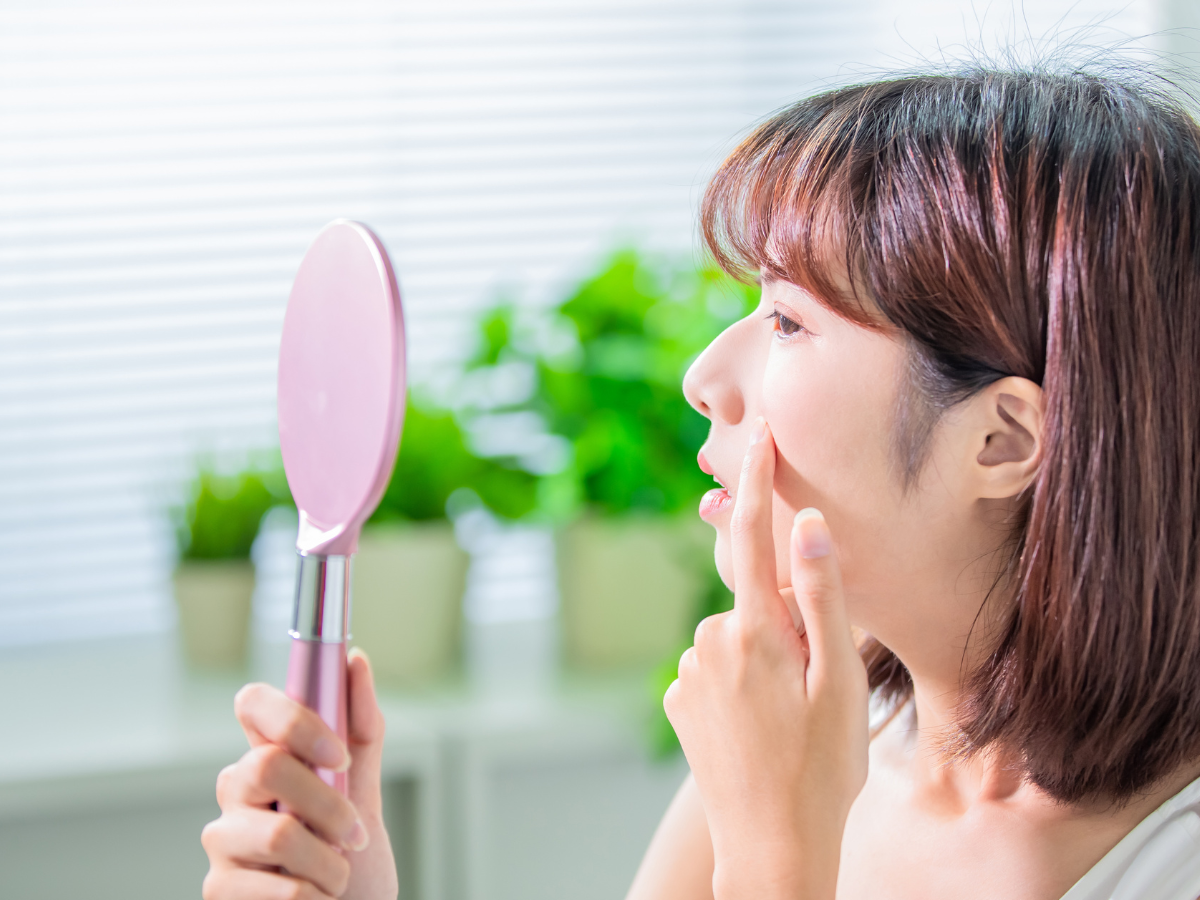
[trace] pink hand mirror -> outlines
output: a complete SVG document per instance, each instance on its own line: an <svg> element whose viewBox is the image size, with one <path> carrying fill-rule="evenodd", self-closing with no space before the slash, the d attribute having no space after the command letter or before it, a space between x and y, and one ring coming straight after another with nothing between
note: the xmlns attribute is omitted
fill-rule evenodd
<svg viewBox="0 0 1200 900"><path fill-rule="evenodd" d="M346 641L349 635L351 564L362 525L377 506L387 486L396 457L405 410L405 338L400 295L388 255L379 239L363 224L338 219L319 232L302 261L290 295L283 324L278 373L278 419L280 446L287 480L299 513L298 568L286 694L316 711L345 743L347 736ZM346 774L317 769L323 780L346 793Z"/></svg>

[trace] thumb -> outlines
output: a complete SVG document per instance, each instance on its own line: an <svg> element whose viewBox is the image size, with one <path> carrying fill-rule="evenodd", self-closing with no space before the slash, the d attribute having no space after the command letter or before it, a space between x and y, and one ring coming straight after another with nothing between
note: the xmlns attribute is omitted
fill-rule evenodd
<svg viewBox="0 0 1200 900"><path fill-rule="evenodd" d="M830 533L822 514L813 507L799 511L795 518L790 543L791 576L795 600L802 617L809 644L810 664L818 678L847 656L858 656L846 611L840 572Z"/></svg>
<svg viewBox="0 0 1200 900"><path fill-rule="evenodd" d="M349 798L361 812L377 812L380 805L380 773L385 723L376 699L373 676L367 654L356 646L347 655L349 704L348 741L352 760L349 776Z"/></svg>

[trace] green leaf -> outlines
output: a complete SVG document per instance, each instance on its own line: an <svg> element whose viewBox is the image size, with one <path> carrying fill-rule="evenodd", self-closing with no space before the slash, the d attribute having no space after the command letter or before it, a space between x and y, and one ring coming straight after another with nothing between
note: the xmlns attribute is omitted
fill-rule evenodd
<svg viewBox="0 0 1200 900"><path fill-rule="evenodd" d="M714 268L688 269L650 260L630 249L616 253L596 275L584 281L558 310L578 332L584 365L574 369L554 368L542 361L538 368L538 391L531 405L543 415L551 431L572 441L580 495L588 505L613 516L640 509L671 513L694 505L712 481L697 468L695 457L707 434L708 421L690 407L682 393L682 378L691 362L722 330L758 303L758 288L737 283Z"/></svg>
<svg viewBox="0 0 1200 900"><path fill-rule="evenodd" d="M415 404L410 398L406 411L404 427L396 464L381 502L369 521L382 522L400 520L427 521L447 518L447 501L454 492L462 488L472 489L492 511L501 517L515 519L529 514L537 505L537 477L494 460L480 458L469 450L463 431L452 413L432 406Z"/></svg>
<svg viewBox="0 0 1200 900"><path fill-rule="evenodd" d="M177 542L181 559L248 559L263 517L268 509L280 503L282 498L267 487L262 472L245 472L235 475L220 475L208 468L202 468L191 486L189 499L177 525Z"/></svg>

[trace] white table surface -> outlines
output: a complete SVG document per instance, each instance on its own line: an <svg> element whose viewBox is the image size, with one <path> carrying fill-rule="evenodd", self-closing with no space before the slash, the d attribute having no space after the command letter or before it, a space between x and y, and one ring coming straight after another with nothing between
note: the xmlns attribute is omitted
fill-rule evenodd
<svg viewBox="0 0 1200 900"><path fill-rule="evenodd" d="M281 685L286 667L286 643L256 644L245 671L218 673L190 670L181 661L173 635L164 635L0 650L0 819L24 813L32 802L40 809L94 804L161 794L175 786L191 787L201 773L206 780L248 748L232 711L232 699L240 685L257 679ZM485 741L499 749L506 745L593 746L640 741L653 701L640 676L572 677L558 675L540 683L479 687L460 675L433 686L401 691L383 684L378 692L388 726L384 767L390 776L420 769L443 739Z"/></svg>
<svg viewBox="0 0 1200 900"><path fill-rule="evenodd" d="M571 677L551 670L515 678L493 677L485 671L416 690L400 691L381 685L380 699L387 723L384 781L417 786L410 816L421 875L412 897L512 897L517 890L500 890L501 877L524 878L543 864L541 844L530 844L522 862L502 848L520 836L513 828L542 828L547 816L574 815L583 823L558 855L575 853L582 867L591 863L596 835L619 841L610 857L629 869L683 772L679 760L663 766L645 759L646 719L655 705L642 676ZM210 803L217 772L248 749L232 710L232 695L248 680L282 683L286 666L287 643L256 644L246 671L214 674L191 671L181 662L173 634L0 650L0 828L25 828L23 823L143 810L149 815L173 805ZM601 825L595 809L610 800L618 805ZM591 800L586 791L604 778L617 779ZM576 787L555 788L563 776ZM615 885L632 874L624 871L613 878ZM551 837L568 832L551 827Z"/></svg>

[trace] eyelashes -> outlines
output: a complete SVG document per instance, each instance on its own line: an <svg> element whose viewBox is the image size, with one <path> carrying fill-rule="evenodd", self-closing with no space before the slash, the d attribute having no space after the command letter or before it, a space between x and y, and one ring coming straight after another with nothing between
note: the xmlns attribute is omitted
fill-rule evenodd
<svg viewBox="0 0 1200 900"><path fill-rule="evenodd" d="M801 333L805 333L808 331L800 323L784 315L776 309L771 312L766 318L773 321L772 330L783 339L791 338Z"/></svg>

